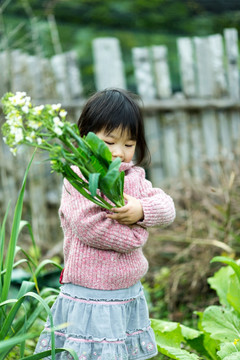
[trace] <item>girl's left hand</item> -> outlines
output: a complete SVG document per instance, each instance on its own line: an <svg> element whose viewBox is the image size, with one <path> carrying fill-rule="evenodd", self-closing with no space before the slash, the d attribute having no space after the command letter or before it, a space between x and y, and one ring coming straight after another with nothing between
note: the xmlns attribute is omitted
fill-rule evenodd
<svg viewBox="0 0 240 360"><path fill-rule="evenodd" d="M122 207L118 208L112 208L113 214L107 214L107 217L117 221L121 224L126 225L131 225L136 223L144 218L144 215L142 206L140 200L136 198L126 194L124 194L124 198L127 202L127 204Z"/></svg>

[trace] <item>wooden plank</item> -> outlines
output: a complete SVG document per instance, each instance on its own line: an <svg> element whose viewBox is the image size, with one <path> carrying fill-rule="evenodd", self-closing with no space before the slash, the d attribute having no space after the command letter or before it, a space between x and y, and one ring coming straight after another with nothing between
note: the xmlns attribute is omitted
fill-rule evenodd
<svg viewBox="0 0 240 360"><path fill-rule="evenodd" d="M212 93L215 98L219 98L225 96L227 96L227 89L226 74L224 68L224 60L223 41L222 36L218 34L216 34L208 37L209 47L210 53L211 65L213 77L213 88Z"/></svg>
<svg viewBox="0 0 240 360"><path fill-rule="evenodd" d="M19 50L14 50L12 51L11 52L11 76L12 74L11 83L11 91L15 93L17 91L26 91L26 93L29 89L29 86L27 74L27 65L26 58L27 60L27 55L23 53Z"/></svg>
<svg viewBox="0 0 240 360"><path fill-rule="evenodd" d="M35 56L29 56L26 58L27 64L27 69L28 67L27 75L29 79L29 88L27 91L28 95L29 95L34 99L41 99L45 97L47 95L44 93L43 80L43 79L45 75L42 71L41 63L41 59L39 57Z"/></svg>
<svg viewBox="0 0 240 360"><path fill-rule="evenodd" d="M195 65L193 53L193 47L192 40L189 38L179 38L177 41L177 46L179 58L180 66L180 73L182 85L182 90L185 96L188 97L196 97L197 93L197 88L195 70Z"/></svg>
<svg viewBox="0 0 240 360"><path fill-rule="evenodd" d="M61 99L65 99L67 100L71 98L70 95L70 90L68 85L67 70L66 60L66 56L63 52L63 54L58 54L54 56L51 58L51 62L53 73L55 77L56 90L58 98Z"/></svg>
<svg viewBox="0 0 240 360"><path fill-rule="evenodd" d="M95 78L95 82L97 90L101 90L110 87L114 87L126 89L126 83L123 63L119 40L116 38L110 38L100 38L94 39L92 44L93 46L94 70Z"/></svg>
<svg viewBox="0 0 240 360"><path fill-rule="evenodd" d="M206 38L194 37L193 40L195 48L196 62L196 73L197 77L198 93L199 97L201 97L206 98L210 96L212 97L213 91L213 75L211 63L209 55L210 52L209 43Z"/></svg>
<svg viewBox="0 0 240 360"><path fill-rule="evenodd" d="M149 49L145 47L137 47L132 49L133 61L134 67L134 71L137 87L139 95L143 98L145 103L148 100L152 100L156 98L156 90L154 82L153 72L150 55Z"/></svg>
<svg viewBox="0 0 240 360"><path fill-rule="evenodd" d="M226 48L227 64L228 74L228 78L229 94L233 100L234 99L239 102L240 95L239 72L239 66L238 61L239 63L238 42L238 34L236 29L225 29L224 33ZM239 111L231 111L231 125L232 145L235 153L240 151L240 115Z"/></svg>
<svg viewBox="0 0 240 360"><path fill-rule="evenodd" d="M175 113L175 117L177 124L175 131L177 132L177 153L179 154L178 159L179 174L180 174L182 178L187 179L189 179L190 175L190 156L191 152L190 141L190 126L189 128L190 118L189 113L184 111L176 111Z"/></svg>
<svg viewBox="0 0 240 360"><path fill-rule="evenodd" d="M144 47L145 48L133 48L132 50L134 69L135 76L138 93L141 97L145 104L145 101L152 100L156 98L156 89L154 85L154 79L152 69L151 59L149 49ZM161 151L161 133L159 128L160 126L158 117L155 111L144 115L146 137L147 143L151 154L152 160L151 166L149 170L149 174L153 185L157 186L163 177L163 167Z"/></svg>
<svg viewBox="0 0 240 360"><path fill-rule="evenodd" d="M170 75L169 67L167 59L168 55L168 50L166 46L152 46L151 49L152 50L153 64L157 94L159 98L168 98L171 96L172 92L171 82Z"/></svg>
<svg viewBox="0 0 240 360"><path fill-rule="evenodd" d="M38 104L47 103L54 103L59 102L59 101L56 83L57 82L57 78L55 77L51 62L51 60L46 58L39 58L40 60L40 64L42 71L43 76L42 80L43 92L43 98L42 98L40 103ZM69 99L61 99L61 103L63 100L66 102L70 101Z"/></svg>
<svg viewBox="0 0 240 360"><path fill-rule="evenodd" d="M64 54L66 55L67 75L68 83L70 91L70 98L73 99L78 99L83 96L83 88L80 69L77 63L77 55L75 51L70 51Z"/></svg>
<svg viewBox="0 0 240 360"><path fill-rule="evenodd" d="M163 136L163 154L164 168L165 174L164 172L165 177L173 179L179 176L180 171L179 167L178 146L177 148L178 141L177 137L178 135L176 130L177 128L177 123L175 118L174 113L167 112L162 116L163 122L163 130L162 128Z"/></svg>
<svg viewBox="0 0 240 360"><path fill-rule="evenodd" d="M221 67L222 63L220 60L219 53L221 54L221 42L215 37L209 41L209 38L194 38L196 53L197 72L199 97L209 97L213 98L219 90L219 83L218 79L222 79L223 75L223 67ZM218 130L216 116L216 114L213 110L209 109L201 111L201 120L204 144L204 154L206 165L206 169L214 182L218 178L220 171L218 157L219 153ZM218 70L222 74L218 74L213 70L215 64L218 64ZM215 49L211 52L210 44Z"/></svg>
<svg viewBox="0 0 240 360"><path fill-rule="evenodd" d="M194 179L198 181L202 181L204 173L203 168L203 137L201 125L201 121L200 114L195 112L190 114L190 139L191 143L190 162L191 163L190 170Z"/></svg>
<svg viewBox="0 0 240 360"><path fill-rule="evenodd" d="M236 99L238 100L240 95L239 73L239 67L238 63L239 59L238 48L238 33L236 29L225 29L224 32L225 43L226 47L227 63L227 67L228 73L227 71L228 82L229 94L231 98Z"/></svg>

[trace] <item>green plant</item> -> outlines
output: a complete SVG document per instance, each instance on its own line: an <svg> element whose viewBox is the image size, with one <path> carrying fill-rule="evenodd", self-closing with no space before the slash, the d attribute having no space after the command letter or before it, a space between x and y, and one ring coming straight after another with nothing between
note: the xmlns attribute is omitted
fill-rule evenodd
<svg viewBox="0 0 240 360"><path fill-rule="evenodd" d="M106 144L91 132L85 137L80 137L79 130L77 126L65 120L67 112L61 108L61 104L43 105L33 107L31 103L31 98L24 92L17 92L16 94L8 93L2 98L3 110L7 121L3 124L2 129L5 143L9 146L13 154L16 154L18 145L24 144L47 151L51 162L52 170L62 174L83 196L100 206L107 209L112 209L113 205L104 199L97 191L98 189L114 204L118 207L124 206L123 190L124 182L124 172L119 172L119 168L121 163L121 158L116 158L113 162L111 153ZM72 168L73 165L77 166L81 171L84 178L80 177Z"/></svg>
<svg viewBox="0 0 240 360"><path fill-rule="evenodd" d="M58 292L56 289L46 288L39 292L37 276L48 263L61 268L58 264L48 260L39 264L36 262L37 256L33 257L29 255L21 248L17 246L18 238L21 230L24 226L28 226L32 239L34 248L36 248L35 243L30 224L25 221L21 221L24 194L28 172L34 155L33 154L25 173L22 185L15 209L10 238L7 244L5 240L5 227L9 206L0 227L0 321L0 360L3 360L15 346L19 346L19 353L20 359L28 359L30 360L41 359L49 355L55 360L55 354L59 352L66 351L70 352L74 359L78 359L76 355L72 350L64 349L55 349L54 329L51 312L49 306L54 300ZM40 335L36 333L31 333L31 328L37 319L39 319L44 309L49 317L51 322L52 348L46 352L24 357L25 347L26 340ZM28 266L32 275L30 281L23 281L18 293L17 297L13 299L9 298L9 292L11 281L12 269L25 262ZM26 257L15 262L16 255L21 250Z"/></svg>
<svg viewBox="0 0 240 360"><path fill-rule="evenodd" d="M208 281L212 289L216 291L219 298L220 305L213 305L208 307L202 312L197 313L199 317L198 325L199 329L197 330L181 325L180 323L157 320L152 319L152 326L156 335L156 339L160 353L166 355L170 358L178 360L195 360L199 359L216 360L236 360L240 358L240 267L237 261L230 258L218 256L213 258L211 262L221 262L229 265L222 268L215 273L213 277L209 278Z"/></svg>

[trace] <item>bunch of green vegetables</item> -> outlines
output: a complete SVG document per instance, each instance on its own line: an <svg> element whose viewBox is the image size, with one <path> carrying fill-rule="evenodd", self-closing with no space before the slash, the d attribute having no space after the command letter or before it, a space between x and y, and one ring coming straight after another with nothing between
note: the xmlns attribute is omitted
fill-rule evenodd
<svg viewBox="0 0 240 360"><path fill-rule="evenodd" d="M51 163L52 170L62 174L71 184L75 188L85 197L100 206L109 210L114 206L120 207L124 205L123 191L124 181L124 172L119 171L121 160L117 157L113 162L111 153L106 144L93 133L90 132L86 137L80 137L79 131L77 125L66 121L67 112L61 108L61 104L43 105L33 107L30 97L24 92L17 92L16 94L8 93L2 98L3 110L6 120L2 127L3 138L5 142L10 148L11 152L15 155L17 151L17 147L23 144L44 150L48 152ZM72 168L73 165L77 166L84 177L80 177Z"/></svg>

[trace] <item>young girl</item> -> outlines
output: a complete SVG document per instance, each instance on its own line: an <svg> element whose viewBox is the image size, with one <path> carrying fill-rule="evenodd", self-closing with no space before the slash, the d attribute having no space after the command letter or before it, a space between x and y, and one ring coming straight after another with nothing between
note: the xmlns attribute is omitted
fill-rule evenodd
<svg viewBox="0 0 240 360"><path fill-rule="evenodd" d="M125 206L109 211L101 208L85 198L65 180L59 213L64 234L64 271L61 281L62 285L60 294L52 308L53 319L56 326L67 323L67 327L55 331L56 347L74 349L81 360L107 360L148 359L158 354L153 331L151 328L147 306L140 280L147 272L148 264L142 249L148 238L147 227L170 224L174 220L175 210L172 199L159 188L153 188L150 181L146 180L144 170L138 166L146 159L148 152L144 134L143 118L135 95L127 91L116 89L107 89L92 96L86 104L78 122L81 137L92 131L106 143L112 154L112 158L120 157L121 161L120 171L125 171L124 192ZM39 339L36 352L44 351L51 348L49 319ZM66 352L55 355L59 359L72 359L71 355ZM79 169L73 166L74 171L80 175ZM135 166L132 161L136 155Z"/></svg>

